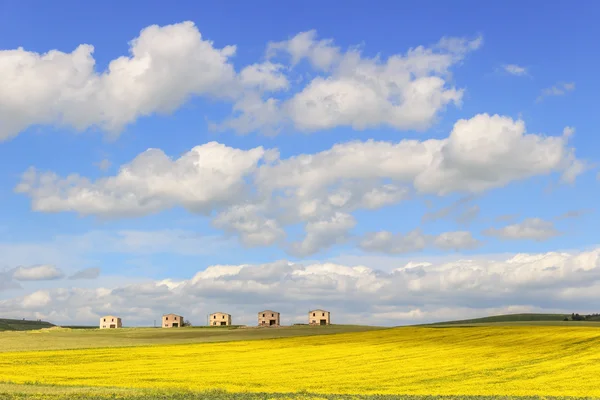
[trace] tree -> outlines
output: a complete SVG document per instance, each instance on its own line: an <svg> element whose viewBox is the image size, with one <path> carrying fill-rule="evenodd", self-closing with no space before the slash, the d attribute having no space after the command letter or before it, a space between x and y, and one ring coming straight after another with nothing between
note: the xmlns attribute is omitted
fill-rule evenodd
<svg viewBox="0 0 600 400"><path fill-rule="evenodd" d="M192 326L191 322L189 320L185 320L183 324L183 327L188 327Z"/></svg>

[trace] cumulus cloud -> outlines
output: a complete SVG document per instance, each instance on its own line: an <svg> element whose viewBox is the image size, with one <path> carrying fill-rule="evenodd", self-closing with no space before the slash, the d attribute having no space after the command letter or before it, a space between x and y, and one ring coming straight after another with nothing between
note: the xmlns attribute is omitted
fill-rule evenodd
<svg viewBox="0 0 600 400"><path fill-rule="evenodd" d="M92 182L78 175L72 175L63 180L53 173L39 173L33 167L25 173L21 182L16 188L17 192L29 194L33 199L33 210L46 212L75 211L84 215L97 215L110 217L146 215L179 205L193 212L208 213L220 206L226 205L242 194L244 186L244 179L255 170L259 161L265 157L265 150L261 147L245 150L236 149L214 142L210 142L192 149L174 161L159 149L150 149L139 155L130 163L122 166L117 175Z"/></svg>
<svg viewBox="0 0 600 400"><path fill-rule="evenodd" d="M481 242L473 237L471 233L467 231L457 231L453 232L446 232L439 235L435 238L434 243L436 247L447 250L454 250L456 251L466 249L472 249L480 246Z"/></svg>
<svg viewBox="0 0 600 400"><path fill-rule="evenodd" d="M33 266L20 266L14 269L12 276L14 280L23 281L36 281L51 280L60 279L64 277L64 273L53 265L35 265Z"/></svg>
<svg viewBox="0 0 600 400"><path fill-rule="evenodd" d="M228 59L236 52L235 46L215 47L211 41L205 40L192 22L162 26L152 25L143 29L138 36L130 42L129 55L111 60L106 71L95 72L94 47L84 43L70 53L53 50L43 54L27 51L22 48L0 51L0 84L4 89L0 94L0 140L9 139L31 125L52 125L69 126L79 131L96 126L115 135L125 126L140 117L156 113L171 113L193 95L209 95L215 97L231 96L233 91L232 84L236 79L236 74Z"/></svg>
<svg viewBox="0 0 600 400"><path fill-rule="evenodd" d="M78 271L69 277L69 279L73 280L88 279L95 279L99 276L101 271L100 268L87 268Z"/></svg>
<svg viewBox="0 0 600 400"><path fill-rule="evenodd" d="M315 154L299 155L277 163L259 168L257 179L259 185L278 189L291 188L301 192L306 192L331 185L340 180L388 179L398 183L411 184L419 193L443 195L455 192L479 193L489 189L501 187L513 181L554 172L564 172L580 161L575 158L574 149L569 147L567 138L563 136L546 136L526 133L524 122L497 115L479 114L472 118L458 120L448 138L439 140L433 139L423 141L405 140L398 142L357 141L333 145L331 149Z"/></svg>
<svg viewBox="0 0 600 400"><path fill-rule="evenodd" d="M262 215L258 205L251 204L246 204L242 205L236 205L219 214L213 221L213 225L218 228L222 229L226 232L237 233L244 245L251 246L267 246L279 241L286 236L285 232L280 226L277 220L271 218L267 218Z"/></svg>
<svg viewBox="0 0 600 400"><path fill-rule="evenodd" d="M236 323L256 325L256 312L267 307L282 312L283 323L304 322L307 309L320 307L331 310L337 323L359 323L392 325L485 315L490 313L535 311L592 312L589 305L597 303L600 284L600 249L577 253L563 253L517 254L500 258L462 259L446 262L402 263L388 272L364 265L346 265L324 262L300 264L284 260L260 265L214 265L188 279L155 281L137 284L89 289L78 288L42 290L24 296L0 300L0 315L41 318L60 323L96 323L98 316L108 313L119 313L129 326L148 325L165 311L176 309L197 325L205 324L205 315L218 309L231 313Z"/></svg>
<svg viewBox="0 0 600 400"><path fill-rule="evenodd" d="M311 221L306 224L305 229L306 234L303 240L297 243L293 243L291 249L291 253L298 256L305 256L315 254L320 250L325 249L336 243L339 243L345 240L350 229L352 229L356 224L354 217L348 214L337 212L330 218L321 220Z"/></svg>
<svg viewBox="0 0 600 400"><path fill-rule="evenodd" d="M505 226L501 228L490 228L484 231L484 234L502 239L515 240L529 240L542 241L547 240L560 234L556 229L553 222L544 220L539 218L528 218L519 223Z"/></svg>
<svg viewBox="0 0 600 400"><path fill-rule="evenodd" d="M373 127L388 126L397 129L426 129L434 123L438 113L450 104L460 105L464 91L447 84L450 69L464 59L468 53L479 48L482 43L481 36L472 40L464 38L443 38L436 44L428 48L421 46L410 49L404 54L395 54L385 59L364 57L358 49L354 48L344 52L333 44L333 39L317 39L316 30L300 33L287 41L269 43L266 56L271 59L283 53L289 55L292 68L306 58L315 70L320 73L290 97L283 99L273 97L264 99L254 98L250 103L246 96L233 107L239 114L215 127L219 129L232 128L243 134L258 130L277 132L282 126L289 125L303 132L314 132L341 126L348 126L360 130Z"/></svg>
<svg viewBox="0 0 600 400"><path fill-rule="evenodd" d="M290 39L267 44L266 61L242 66L237 72L231 61L237 46L218 47L204 37L192 22L187 21L170 25L145 27L129 44L129 54L113 59L104 71L96 70L93 45L81 44L70 53L57 50L39 53L20 48L0 51L0 84L7 89L0 94L0 141L11 138L31 126L46 125L69 127L77 131L97 128L116 136L129 124L141 117L172 112L194 97L201 96L221 100L232 106L232 116L224 121L210 123L216 129L233 129L241 133L253 132L276 133L284 126L308 132L342 126L351 126L357 129L385 125L398 129L423 129L435 122L437 114L450 104L460 105L464 90L450 85L449 71L482 44L482 39L444 38L430 47L419 46L390 56L386 59L364 57L356 48L344 51L334 45L333 39L318 39L315 31L302 32ZM295 66L304 59L308 60L315 73L305 85L290 85L291 78L296 82L301 75L293 71ZM287 54L284 63L273 62Z"/></svg>
<svg viewBox="0 0 600 400"><path fill-rule="evenodd" d="M543 89L541 94L537 97L537 102L541 102L544 98L554 96L562 96L566 94L575 90L575 82L570 82L566 83L562 82L548 88Z"/></svg>
<svg viewBox="0 0 600 400"><path fill-rule="evenodd" d="M453 250L457 251L471 249L481 246L481 242L472 236L471 232L465 231L444 232L438 235L432 235L423 233L420 229L416 229L405 234L397 233L395 234L387 231L373 232L366 234L360 243L360 247L365 251L392 254L401 254L414 252L423 250L427 248L436 248L444 250Z"/></svg>
<svg viewBox="0 0 600 400"><path fill-rule="evenodd" d="M336 144L331 148L317 153L281 158L276 150L259 147L247 150L237 149L213 142L197 146L174 161L160 150L151 149L139 155L131 162L122 166L116 175L92 181L78 175L72 175L62 178L51 172L28 170L15 190L31 197L33 211L60 212L68 211L107 218L141 216L180 206L191 212L215 216L212 225L227 232L238 234L245 245L262 246L281 242L285 237L285 227L303 223L306 235L302 242L287 247L292 253L307 255L336 243L335 234L341 241L354 225L353 213L359 210L373 210L399 203L413 195L445 195L453 193L467 193L466 200L479 193L530 177L558 173L563 181L573 181L584 163L577 159L566 135L548 136L526 132L524 122L497 115L479 114L468 120L459 120L446 139L386 141L354 141ZM442 212L441 216L460 210L457 220L465 223L477 217L479 207L464 208L469 201L461 201Z"/></svg>
<svg viewBox="0 0 600 400"><path fill-rule="evenodd" d="M514 64L508 64L503 66L504 71L512 75L520 76L527 75L527 69L524 67Z"/></svg>

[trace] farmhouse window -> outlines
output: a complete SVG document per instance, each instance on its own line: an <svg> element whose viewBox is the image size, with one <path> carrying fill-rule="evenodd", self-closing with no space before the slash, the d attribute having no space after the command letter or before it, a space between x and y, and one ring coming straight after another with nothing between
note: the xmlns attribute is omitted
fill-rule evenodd
<svg viewBox="0 0 600 400"><path fill-rule="evenodd" d="M325 313L322 313L322 316L325 316Z"/></svg>
<svg viewBox="0 0 600 400"><path fill-rule="evenodd" d="M264 317L265 317L265 314L261 315Z"/></svg>
<svg viewBox="0 0 600 400"><path fill-rule="evenodd" d="M313 317L314 316L317 314L313 313Z"/></svg>

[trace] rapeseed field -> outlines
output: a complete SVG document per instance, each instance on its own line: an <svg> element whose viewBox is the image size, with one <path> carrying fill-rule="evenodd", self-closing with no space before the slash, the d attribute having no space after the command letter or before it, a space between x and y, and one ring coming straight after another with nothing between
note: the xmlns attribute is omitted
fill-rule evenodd
<svg viewBox="0 0 600 400"><path fill-rule="evenodd" d="M505 327L434 328L416 327L331 335L233 342L27 352L0 352L0 381L12 383L195 391L199 392L218 389L230 392L263 393L296 393L303 391L324 396L336 394L372 395L379 394L473 396L553 396L600 397L600 329L584 327Z"/></svg>

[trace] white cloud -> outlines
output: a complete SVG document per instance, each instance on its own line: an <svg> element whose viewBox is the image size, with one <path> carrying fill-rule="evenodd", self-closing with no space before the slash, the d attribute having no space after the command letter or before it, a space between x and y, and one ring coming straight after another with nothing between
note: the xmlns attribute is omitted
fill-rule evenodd
<svg viewBox="0 0 600 400"><path fill-rule="evenodd" d="M358 130L385 125L397 129L426 129L434 123L438 113L449 104L461 105L463 91L447 85L447 76L451 67L463 60L467 53L476 49L481 45L483 39L445 38L430 48L421 46L407 50L406 54L396 54L385 59L363 57L357 49L351 49L344 53L333 45L332 39L317 40L315 30L301 33L286 41L269 44L267 55L271 58L282 51L291 55L292 67L306 57L315 69L328 72L324 77L320 75L314 78L300 91L281 103L272 98L262 103L254 102L252 107L246 104L236 108L242 114L226 122L223 127L238 129L242 134L259 129L264 124L279 126L289 120L296 129L307 132L312 132L342 126L349 126Z"/></svg>
<svg viewBox="0 0 600 400"><path fill-rule="evenodd" d="M552 96L561 96L566 94L575 90L575 83L573 82L568 83L562 82L555 85L551 87L543 89L541 94L538 97L536 101L539 102L543 100L544 98Z"/></svg>
<svg viewBox="0 0 600 400"><path fill-rule="evenodd" d="M267 57L272 58L282 51L288 53L291 57L291 65L294 66L304 59L308 59L312 66L321 70L328 70L333 64L339 60L341 56L341 52L339 48L334 46L332 39L327 39L317 40L317 32L313 30L299 33L289 40L278 42L270 42L267 47Z"/></svg>
<svg viewBox="0 0 600 400"><path fill-rule="evenodd" d="M574 127L568 126L566 126L563 130L563 136L568 137L570 137L574 135L575 131L576 131Z"/></svg>
<svg viewBox="0 0 600 400"><path fill-rule="evenodd" d="M433 124L438 113L450 104L460 105L464 91L449 84L449 71L483 43L481 39L443 38L434 46L410 48L405 54L394 54L385 59L365 57L355 48L344 51L334 45L332 39L318 39L315 31L303 32L286 41L268 43L266 61L244 65L237 72L230 61L236 50L235 46L215 47L211 41L205 39L193 23L187 21L171 25L146 27L129 44L129 55L112 59L105 71L96 71L93 45L81 44L69 54L55 49L42 54L20 48L0 51L0 84L8 89L0 92L0 141L11 138L33 125L49 125L74 128L77 132L96 127L116 136L129 124L144 116L171 113L193 97L202 96L222 100L232 105L234 114L224 122L211 123L212 128L236 130L241 133L257 131L273 135L286 126L308 132L342 126L351 126L357 129L386 125L398 129L425 129ZM290 84L299 74L294 71L294 65L306 58L317 73L303 86ZM284 63L272 62L282 54L289 54ZM278 92L278 97L271 97L270 92Z"/></svg>
<svg viewBox="0 0 600 400"><path fill-rule="evenodd" d="M32 208L37 211L51 212L66 211L75 211L83 215L118 216L133 216L153 213L176 206L182 206L191 211L203 213L207 213L216 208L226 205L242 194L244 187L244 179L256 169L258 163L265 155L264 149L260 147L248 150L234 149L215 142L211 142L194 148L174 161L159 149L150 149L139 155L130 163L122 166L116 176L104 178L91 182L87 179L77 175L72 175L63 180L52 173L39 173L33 168L27 171L23 176L22 182L15 188L17 192L29 194L33 199Z"/></svg>
<svg viewBox="0 0 600 400"><path fill-rule="evenodd" d="M580 162L575 158L573 149L568 147L568 137L548 137L537 134L526 133L525 122L498 115L479 114L468 120L463 119L456 122L449 137L434 156L431 165L416 177L415 186L422 191L431 193L444 194L460 190L464 190L474 193L505 185L509 182L558 171L566 173ZM575 174L569 178L574 180Z"/></svg>
<svg viewBox="0 0 600 400"><path fill-rule="evenodd" d="M231 232L239 234L242 243L248 246L267 246L279 241L285 237L285 231L280 227L278 222L274 219L268 219L262 216L256 205L249 204L237 205L230 208L219 214L213 221L214 226L227 232Z"/></svg>
<svg viewBox="0 0 600 400"><path fill-rule="evenodd" d="M305 227L306 236L301 242L293 243L290 250L292 254L299 256L305 256L315 254L320 250L328 248L334 244L343 242L347 237L349 230L353 228L356 224L354 217L348 214L337 212L334 215L326 219L317 220L308 222Z"/></svg>
<svg viewBox="0 0 600 400"><path fill-rule="evenodd" d="M518 65L514 64L508 64L503 66L503 69L508 73L513 75L520 76L527 75L527 69Z"/></svg>
<svg viewBox="0 0 600 400"><path fill-rule="evenodd" d="M255 311L268 307L282 312L283 323L303 321L307 308L322 307L331 311L337 323L359 323L395 325L453 318L464 318L502 312L596 312L589 306L599 301L600 275L600 249L577 253L514 254L501 258L460 259L449 262L398 263L397 267L387 272L363 265L346 265L323 262L298 264L282 261L260 265L219 265L210 267L191 278L177 281L168 280L128 285L118 285L84 289L76 287L38 291L21 297L0 300L0 315L41 318L60 323L95 323L97 316L110 312L119 313L128 326L149 325L166 310L176 309L198 326L204 323L206 314L219 309L232 313L235 323L256 324Z"/></svg>
<svg viewBox="0 0 600 400"><path fill-rule="evenodd" d="M345 180L368 180L389 179L395 182L411 184L421 193L442 195L458 191L476 193L505 185L513 181L566 170L578 162L565 137L549 137L526 133L524 122L497 115L480 114L468 120L458 120L449 137L441 140L433 139L423 141L405 140L396 143L368 141L364 142L357 141L334 145L331 149L315 154L298 155L276 164L259 168L257 179L260 186L276 189L293 188L299 192L309 192Z"/></svg>
<svg viewBox="0 0 600 400"><path fill-rule="evenodd" d="M23 266L20 266L15 269L12 276L14 280L23 281L34 281L51 280L60 279L64 277L64 273L53 265L36 265L27 267Z"/></svg>
<svg viewBox="0 0 600 400"><path fill-rule="evenodd" d="M236 74L228 59L235 53L235 46L227 46L221 49L215 48L212 42L204 40L194 24L189 22L163 26L152 25L142 30L137 38L130 42L129 56L120 57L111 61L106 71L95 72L94 46L83 44L70 53L54 50L41 54L21 49L0 51L0 84L4 89L0 94L0 141L13 137L29 126L42 124L49 125L71 126L79 131L96 126L116 135L125 126L140 117L156 113L170 113L180 106L192 95L233 96Z"/></svg>
<svg viewBox="0 0 600 400"><path fill-rule="evenodd" d="M296 254L307 254L335 243L322 229L327 224L342 240L354 224L344 223L344 233L325 221L331 221L340 215L348 215L347 222L356 210L376 209L399 203L413 194L422 195L432 194L441 196L458 192L475 194L533 176L562 173L562 181L573 181L584 165L575 155L566 135L552 137L526 133L524 122L496 115L480 114L468 120L458 121L447 139L349 142L337 144L327 150L313 154L301 154L283 160L275 149L266 150L261 147L248 150L236 149L214 142L195 147L178 159L172 160L160 150L150 149L121 167L116 175L92 181L77 175L61 178L54 174L28 170L15 190L31 196L33 210L47 212L68 211L107 218L145 215L180 206L192 212L208 215L216 211L214 226L227 232L237 233L247 246L269 245L283 241L285 227L299 223L304 224L307 236L303 244L297 243L288 248ZM479 207L471 207L456 217L464 224L478 215ZM314 241L317 236L323 244L317 246ZM449 210L460 209L465 203Z"/></svg>
<svg viewBox="0 0 600 400"><path fill-rule="evenodd" d="M86 268L78 271L69 277L69 279L73 280L86 279L95 279L99 276L101 271L100 268L95 268L91 267L93 268Z"/></svg>
<svg viewBox="0 0 600 400"><path fill-rule="evenodd" d="M257 88L263 91L277 91L289 88L289 82L286 76L282 74L283 65L266 62L261 64L255 64L245 67L240 73L240 79L243 85L249 87Z"/></svg>
<svg viewBox="0 0 600 400"><path fill-rule="evenodd" d="M502 239L517 240L530 240L543 241L561 234L556 229L553 223L539 218L529 218L519 223L509 225L502 228L490 228L484 231L484 234L497 237Z"/></svg>
<svg viewBox="0 0 600 400"><path fill-rule="evenodd" d="M434 242L436 247L447 250L455 250L472 249L480 246L481 242L473 237L471 233L467 231L457 231L453 232L446 232L441 234L436 237Z"/></svg>
<svg viewBox="0 0 600 400"><path fill-rule="evenodd" d="M427 248L436 248L446 250L453 250L457 251L461 250L472 249L480 246L481 242L473 237L470 232L464 231L445 232L438 235L432 235L423 233L420 229L416 229L405 234L397 233L395 234L387 231L373 232L366 234L360 243L360 247L365 251L392 254L401 254L421 251Z"/></svg>
<svg viewBox="0 0 600 400"><path fill-rule="evenodd" d="M361 241L360 246L363 250L375 252L379 252L393 254L399 254L420 251L426 248L429 240L429 237L424 234L419 230L414 230L405 234L396 234L386 231L374 232L366 234L364 239Z"/></svg>

